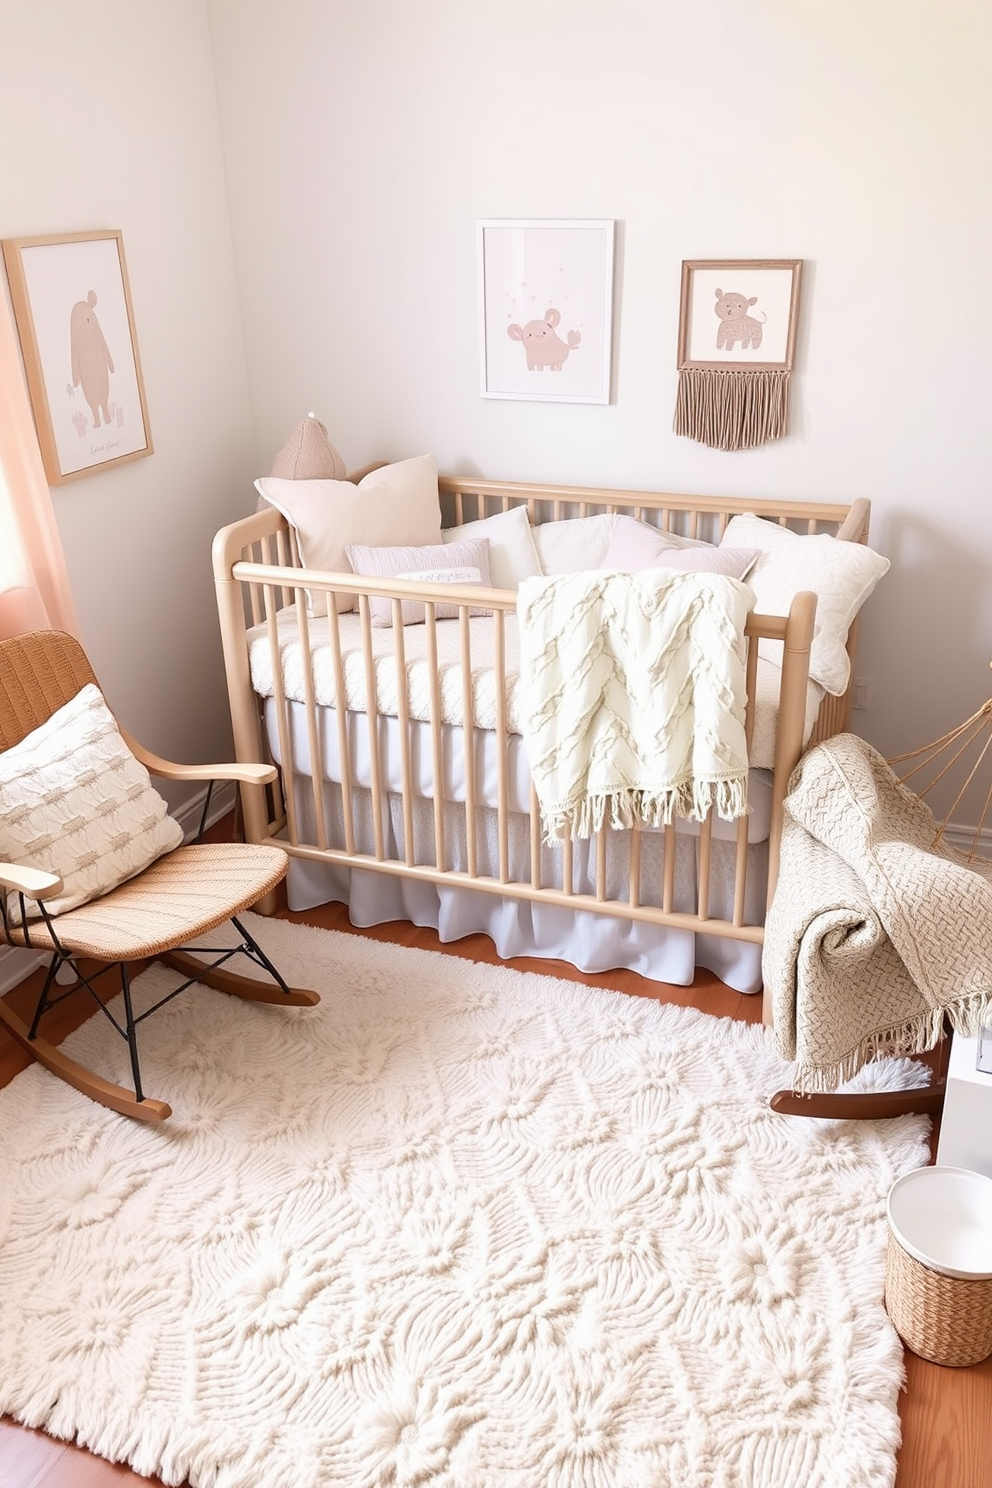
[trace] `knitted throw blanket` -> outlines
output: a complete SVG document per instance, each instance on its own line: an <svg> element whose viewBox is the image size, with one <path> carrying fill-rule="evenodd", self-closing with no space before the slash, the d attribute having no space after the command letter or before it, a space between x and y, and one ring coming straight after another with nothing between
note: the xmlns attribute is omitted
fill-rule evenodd
<svg viewBox="0 0 992 1488"><path fill-rule="evenodd" d="M675 815L702 818L711 806L728 821L747 813L747 763L745 733L745 625L754 594L742 582L719 575L656 570L635 574L591 570L567 575L526 579L518 591L521 723L547 843L564 836L589 837L606 822L615 827L669 824Z"/></svg>
<svg viewBox="0 0 992 1488"><path fill-rule="evenodd" d="M936 1046L946 1017L962 1036L975 1036L983 1022L992 1022L992 861L968 861L941 842L935 846L936 822L927 804L897 780L884 758L857 736L843 733L812 749L796 767L785 803L779 878L765 928L762 975L771 994L776 1042L783 1057L795 1061L794 1087L807 1092L834 1090L879 1052L921 1053Z"/></svg>

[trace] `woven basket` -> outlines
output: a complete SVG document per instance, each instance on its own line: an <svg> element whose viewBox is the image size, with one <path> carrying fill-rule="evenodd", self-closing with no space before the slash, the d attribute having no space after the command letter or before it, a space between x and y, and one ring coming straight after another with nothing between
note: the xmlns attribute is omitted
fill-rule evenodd
<svg viewBox="0 0 992 1488"><path fill-rule="evenodd" d="M948 1276L931 1269L909 1254L890 1230L886 1261L885 1304L889 1317L903 1341L913 1353L928 1361L947 1366L965 1366L981 1362L992 1353L992 1278L967 1279Z"/></svg>

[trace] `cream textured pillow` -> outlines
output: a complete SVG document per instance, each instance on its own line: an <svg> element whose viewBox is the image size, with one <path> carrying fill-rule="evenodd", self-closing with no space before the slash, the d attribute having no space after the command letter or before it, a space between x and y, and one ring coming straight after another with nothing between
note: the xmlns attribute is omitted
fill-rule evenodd
<svg viewBox="0 0 992 1488"><path fill-rule="evenodd" d="M532 531L544 575L552 575L579 572L600 567L612 537L617 518L616 514L595 514L589 516L535 524Z"/></svg>
<svg viewBox="0 0 992 1488"><path fill-rule="evenodd" d="M489 563L489 541L481 537L457 543L401 547L348 545L347 557L355 573L368 577L395 578L422 582L464 584L491 587ZM392 600L382 596L371 596L370 601L372 624L379 629L392 627ZM426 623L426 606L421 601L402 601L401 612L403 625ZM435 606L436 619L457 618L458 606L439 603ZM490 614L486 609L471 609L473 615Z"/></svg>
<svg viewBox="0 0 992 1488"><path fill-rule="evenodd" d="M846 644L849 628L859 610L890 566L889 560L864 545L839 540L828 534L800 535L751 513L732 517L721 539L721 547L758 547L762 552L746 580L755 593L755 611L763 614L786 615L796 593L806 590L817 594L815 629L810 658L810 677L836 697L844 694L851 676ZM781 666L782 642L761 642L760 653Z"/></svg>
<svg viewBox="0 0 992 1488"><path fill-rule="evenodd" d="M710 572L743 580L759 555L758 548L733 548L694 542L687 545L685 540L673 541L671 535L627 516L618 516L609 547L601 565L602 569L615 569L632 574L653 568L662 568L685 572Z"/></svg>
<svg viewBox="0 0 992 1488"><path fill-rule="evenodd" d="M469 538L486 538L489 543L489 561L492 587L516 591L523 579L541 575L542 571L526 507L522 505L488 517L465 523L442 531L442 538L445 543L459 542Z"/></svg>
<svg viewBox="0 0 992 1488"><path fill-rule="evenodd" d="M441 542L441 521L436 461L427 454L377 469L355 484L346 480L296 480L265 476L254 483L260 495L280 512L297 532L301 561L305 569L338 572L349 571L345 550L350 543L377 546L389 544L422 545ZM354 594L338 594L337 608L340 613L354 608Z"/></svg>
<svg viewBox="0 0 992 1488"><path fill-rule="evenodd" d="M70 910L112 889L182 843L183 831L167 813L167 803L152 786L148 772L127 747L97 686L88 684L46 722L0 756L0 859L58 874L63 880L63 893L44 902L51 915ZM20 920L19 898L8 893L8 911L15 923ZM41 915L37 905L27 900L29 919Z"/></svg>

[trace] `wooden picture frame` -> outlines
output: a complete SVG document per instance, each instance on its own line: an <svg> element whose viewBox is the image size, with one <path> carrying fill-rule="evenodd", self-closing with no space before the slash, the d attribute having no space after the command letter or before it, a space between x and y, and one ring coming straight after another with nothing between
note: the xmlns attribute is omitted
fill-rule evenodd
<svg viewBox="0 0 992 1488"><path fill-rule="evenodd" d="M603 219L497 219L478 221L477 252L481 396L488 398L554 402L610 404L611 380L615 221Z"/></svg>
<svg viewBox="0 0 992 1488"><path fill-rule="evenodd" d="M60 484L99 470L149 455L153 452L121 231L97 231L2 240L2 246L13 308L46 475L51 484Z"/></svg>
<svg viewBox="0 0 992 1488"><path fill-rule="evenodd" d="M802 259L772 260L689 260L682 263L677 369L778 371L791 372L794 360Z"/></svg>

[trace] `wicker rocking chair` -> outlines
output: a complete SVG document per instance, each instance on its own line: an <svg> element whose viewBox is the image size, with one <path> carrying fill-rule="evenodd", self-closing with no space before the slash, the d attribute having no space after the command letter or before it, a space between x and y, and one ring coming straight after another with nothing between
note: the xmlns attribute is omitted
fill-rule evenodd
<svg viewBox="0 0 992 1488"><path fill-rule="evenodd" d="M97 1102L126 1115L157 1123L172 1114L170 1106L143 1093L135 1028L147 1015L196 982L245 999L310 1007L320 1000L314 991L290 988L237 917L283 880L287 857L277 846L200 842L176 847L104 895L53 916L45 904L63 890L61 878L38 867L0 861L0 943L50 953L48 971L30 1025L0 999L0 1024L40 1064ZM82 648L71 636L58 632L37 632L0 643L0 756L19 744L96 679ZM44 1013L83 987L128 1046L134 1090L107 1080L68 1056L38 1032ZM266 783L276 772L270 767L249 765L187 766L170 763L148 752L120 730L125 747L151 774L170 780ZM157 958L180 973L185 980L152 1007L136 1015L132 1002L129 967ZM229 920L237 931L240 943L224 950L192 946L191 942ZM244 955L265 971L266 979L246 977L223 968L236 955ZM119 991L124 1014L109 1005ZM97 982L109 976L110 990L97 990Z"/></svg>

